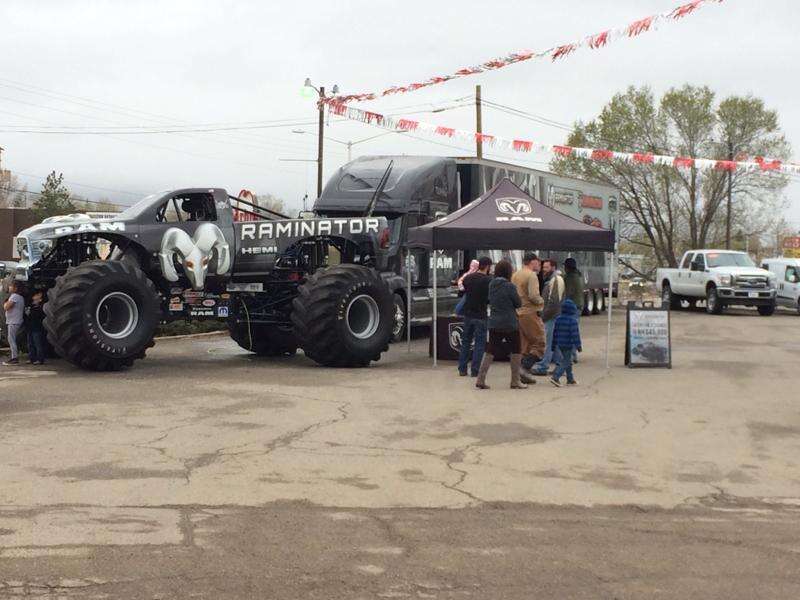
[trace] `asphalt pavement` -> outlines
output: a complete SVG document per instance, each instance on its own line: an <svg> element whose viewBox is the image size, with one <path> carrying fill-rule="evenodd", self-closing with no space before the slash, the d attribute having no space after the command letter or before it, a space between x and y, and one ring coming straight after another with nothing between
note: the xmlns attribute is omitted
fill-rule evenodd
<svg viewBox="0 0 800 600"><path fill-rule="evenodd" d="M457 377L452 362L431 368L425 339L415 339L410 354L402 343L369 369L334 370L318 367L300 355L290 359L261 359L249 355L224 336L160 341L134 369L118 374L84 373L58 361L43 366L0 369L0 597L173 598L647 598L790 598L799 596L800 414L794 392L800 343L800 318L788 312L766 318L741 309L716 318L697 311L673 313L673 370L632 370L622 367L624 321L618 312L611 347L612 369L605 370L605 317L582 320L585 351L576 370L581 386L556 389L543 381L527 390L508 390L508 365L496 364L489 376L490 391L475 390L471 379Z"/></svg>

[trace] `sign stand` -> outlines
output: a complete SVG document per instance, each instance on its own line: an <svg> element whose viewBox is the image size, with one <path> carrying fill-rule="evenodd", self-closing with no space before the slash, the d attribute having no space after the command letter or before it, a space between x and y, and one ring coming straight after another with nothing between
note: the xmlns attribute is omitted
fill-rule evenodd
<svg viewBox="0 0 800 600"><path fill-rule="evenodd" d="M629 302L627 306L626 325L625 365L631 368L672 368L671 357L671 341L670 314L668 309L654 307L652 302L646 302L640 307L633 302Z"/></svg>

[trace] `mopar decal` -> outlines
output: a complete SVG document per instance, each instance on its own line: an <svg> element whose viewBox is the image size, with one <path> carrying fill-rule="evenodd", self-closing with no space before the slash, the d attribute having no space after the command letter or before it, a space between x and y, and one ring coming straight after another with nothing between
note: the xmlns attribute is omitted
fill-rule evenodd
<svg viewBox="0 0 800 600"><path fill-rule="evenodd" d="M273 221L258 223L246 223L241 226L241 240L277 239L282 237L293 238L312 237L330 235L350 235L378 233L380 222L379 218L372 218L350 219L342 218L340 219L326 219L304 220Z"/></svg>

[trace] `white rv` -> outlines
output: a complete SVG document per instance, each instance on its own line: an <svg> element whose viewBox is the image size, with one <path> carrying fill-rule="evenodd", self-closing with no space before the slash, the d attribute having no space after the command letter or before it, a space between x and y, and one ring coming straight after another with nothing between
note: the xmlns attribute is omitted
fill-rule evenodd
<svg viewBox="0 0 800 600"><path fill-rule="evenodd" d="M800 258L780 258L774 258L764 259L761 266L775 275L777 282L777 305L796 310L800 315Z"/></svg>

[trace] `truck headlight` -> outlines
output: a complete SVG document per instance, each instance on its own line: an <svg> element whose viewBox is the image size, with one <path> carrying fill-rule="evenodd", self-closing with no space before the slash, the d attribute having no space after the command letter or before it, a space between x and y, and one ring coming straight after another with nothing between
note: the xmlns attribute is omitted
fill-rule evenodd
<svg viewBox="0 0 800 600"><path fill-rule="evenodd" d="M25 261L29 260L29 253L27 244L27 240L23 238L17 238L17 249L20 260Z"/></svg>
<svg viewBox="0 0 800 600"><path fill-rule="evenodd" d="M52 249L54 245L54 240L40 240L35 243L37 249L41 256L44 256L49 253Z"/></svg>
<svg viewBox="0 0 800 600"><path fill-rule="evenodd" d="M732 276L728 275L720 275L719 278L719 284L722 286L728 286L732 285Z"/></svg>
<svg viewBox="0 0 800 600"><path fill-rule="evenodd" d="M773 289L777 287L777 280L776 276L769 276L768 279L768 286Z"/></svg>

